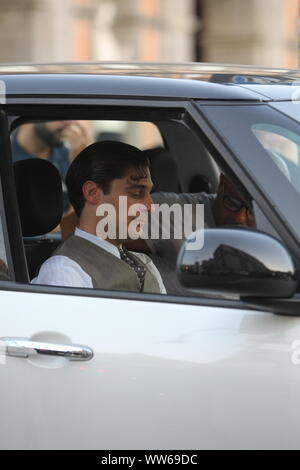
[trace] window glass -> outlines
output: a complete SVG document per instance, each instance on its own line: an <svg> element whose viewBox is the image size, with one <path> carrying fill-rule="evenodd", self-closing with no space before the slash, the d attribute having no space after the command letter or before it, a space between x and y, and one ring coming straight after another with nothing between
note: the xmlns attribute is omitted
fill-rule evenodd
<svg viewBox="0 0 300 470"><path fill-rule="evenodd" d="M22 124L11 134L11 146L13 162L36 157L46 159L56 166L61 176L62 182L64 201L64 214L67 214L71 209L66 187L65 182L65 177L70 164L85 147L94 142L107 140L120 141L136 146L142 150L157 147L163 147L163 143L162 138L158 129L155 125L149 122L135 122L108 120L96 120L92 121L86 120L64 120L62 121L54 121ZM59 232L59 226L56 230Z"/></svg>
<svg viewBox="0 0 300 470"><path fill-rule="evenodd" d="M293 114L287 115L289 109L293 112L299 108L291 103L286 108L284 113L280 112L272 106L267 105L217 106L201 106L201 109L218 132L222 139L230 148L233 152L234 160L240 160L247 171L252 176L253 180L263 196L264 201L268 201L268 207L261 207L267 217L274 217L270 213L269 207L276 207L276 219L280 218L280 224L277 220L276 230L281 236L286 234L287 225L296 240L299 236L300 230L299 208L300 198L300 160L299 156L300 138L300 127Z"/></svg>
<svg viewBox="0 0 300 470"><path fill-rule="evenodd" d="M300 160L299 158L300 142L299 136L292 132L286 128L263 123L264 124L256 124L252 126L252 131L272 159L284 175L300 194Z"/></svg>
<svg viewBox="0 0 300 470"><path fill-rule="evenodd" d="M181 285L176 275L176 264L179 251L185 238L198 228L227 225L249 225L252 219L251 203L222 174L222 182L219 168L206 147L187 127L178 122L160 122L159 128L149 122L139 122L107 120L103 121L54 121L46 123L31 123L20 126L12 137L13 160L18 161L18 151L22 160L30 157L23 152L42 147L34 144L42 141L49 150L48 154L39 155L55 164L60 172L66 198L65 169L58 164L67 161L69 165L79 151L78 138L86 136L86 144L110 140L127 143L148 151L151 179L146 171L139 186L130 182L131 178L141 180L140 172L134 172L123 178L115 176L111 179L123 180L111 186L104 200L112 202L114 209L126 212L128 208L118 205L119 196L125 197L132 208L139 204L144 204L144 213L140 214L141 226L147 222L155 212L158 217L151 220L150 231L143 240L123 238L125 247L130 253L118 249L114 240L119 239L112 230L109 243L105 243L106 223L112 229L112 220L104 213L98 213L99 219L96 229L97 239L93 230L77 230L78 219L71 207L64 214L60 226L50 233L37 235L35 230L24 238L24 242L30 280L35 284L94 288L110 290L125 290L137 292L149 292L196 296ZM133 211L129 217L118 217L118 223L124 219L127 230L128 220L138 214ZM60 229L63 240L70 235L67 245L59 246ZM138 216L134 223L130 223L131 230L139 231ZM104 177L109 178L115 169L104 169ZM86 176L83 159L78 174ZM148 210L151 199L156 206L154 211ZM77 252L87 253L86 257L78 259ZM43 186L43 192L50 193L50 187L46 192L47 178ZM91 183L97 177L93 174L87 178ZM60 257L49 259L53 253L60 254ZM97 257L102 269L95 268ZM72 247L73 252L68 252L71 243L77 244ZM100 245L101 251L95 249L94 245ZM77 200L71 198L76 208ZM45 243L50 237L52 244Z"/></svg>

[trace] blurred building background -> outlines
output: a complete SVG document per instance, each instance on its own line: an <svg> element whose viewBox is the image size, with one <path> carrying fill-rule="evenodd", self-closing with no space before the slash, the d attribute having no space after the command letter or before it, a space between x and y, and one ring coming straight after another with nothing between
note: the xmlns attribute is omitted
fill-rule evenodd
<svg viewBox="0 0 300 470"><path fill-rule="evenodd" d="M297 68L298 60L299 14L299 0L0 0L0 62L30 62L110 60L125 61L152 61L181 62L194 61L249 64L278 67Z"/></svg>

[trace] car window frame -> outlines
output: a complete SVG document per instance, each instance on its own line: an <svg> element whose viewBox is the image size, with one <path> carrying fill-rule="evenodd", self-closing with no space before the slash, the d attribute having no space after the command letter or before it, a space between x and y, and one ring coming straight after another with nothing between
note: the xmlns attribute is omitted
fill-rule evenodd
<svg viewBox="0 0 300 470"><path fill-rule="evenodd" d="M6 120L10 119L12 131L22 123L29 121L74 119L91 119L91 115L95 115L94 119L107 119L111 114L112 106L118 115L117 120L129 120L130 113L135 121L147 121L152 122L148 117L152 116L153 122L163 120L162 116L177 115L177 119L183 122L201 141L204 137L207 141L207 135L197 128L197 120L199 113L195 113L195 107L192 100L179 100L173 99L155 100L143 100L135 98L129 99L106 99L96 98L88 105L81 99L71 98L73 100L59 99L59 106L55 99L47 97L44 101L41 97L34 101L30 98L29 103L17 103L3 106L6 116ZM87 297L114 298L126 300L143 301L209 306L247 310L262 310L257 306L252 306L241 300L236 299L210 298L200 295L196 297L179 295L148 294L142 293L111 291L107 291L99 289L94 289L37 285L26 283L21 284L12 282L6 283L0 282L0 290L46 294L83 296ZM145 114L146 109L147 119L142 118ZM107 114L105 109L108 105L109 109ZM13 162L9 159L11 167ZM101 113L98 112L101 105ZM70 105L66 107L66 102ZM211 143L209 139L206 143ZM40 107L43 102L44 106Z"/></svg>

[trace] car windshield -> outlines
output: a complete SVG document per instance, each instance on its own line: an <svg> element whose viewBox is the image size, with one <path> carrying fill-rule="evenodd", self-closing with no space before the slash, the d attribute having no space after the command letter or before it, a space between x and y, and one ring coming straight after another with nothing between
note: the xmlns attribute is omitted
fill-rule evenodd
<svg viewBox="0 0 300 470"><path fill-rule="evenodd" d="M286 128L265 123L253 124L251 128L256 137L283 174L300 194L300 160L299 156L300 152L300 136Z"/></svg>
<svg viewBox="0 0 300 470"><path fill-rule="evenodd" d="M201 109L222 139L234 151L235 159L243 162L243 166L252 177L256 186L273 207L284 222L289 224L296 237L298 237L300 232L299 206L300 202L300 103L290 102L265 103L249 105L202 105Z"/></svg>
<svg viewBox="0 0 300 470"><path fill-rule="evenodd" d="M300 194L300 134L292 131L289 126L278 126L261 123L252 126L252 130L260 142L280 169L297 191ZM298 123L300 123L300 101L296 100L289 102L282 102L272 103L271 106L294 120Z"/></svg>

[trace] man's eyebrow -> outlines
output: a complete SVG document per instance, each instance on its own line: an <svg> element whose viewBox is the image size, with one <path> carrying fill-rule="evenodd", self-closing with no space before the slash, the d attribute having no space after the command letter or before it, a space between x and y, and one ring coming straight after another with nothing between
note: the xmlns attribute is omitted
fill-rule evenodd
<svg viewBox="0 0 300 470"><path fill-rule="evenodd" d="M140 184L128 183L128 186L127 184L126 189L144 189L150 187L151 189L153 188L153 184Z"/></svg>

